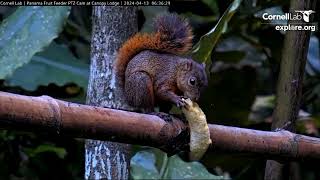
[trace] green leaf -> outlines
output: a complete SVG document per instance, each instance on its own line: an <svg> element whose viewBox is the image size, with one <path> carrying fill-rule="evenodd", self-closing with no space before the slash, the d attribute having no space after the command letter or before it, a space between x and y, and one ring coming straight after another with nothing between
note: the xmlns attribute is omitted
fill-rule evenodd
<svg viewBox="0 0 320 180"><path fill-rule="evenodd" d="M179 158L180 157L176 155L171 157L170 156L167 171L165 174L164 179L223 179L223 177L210 174L202 164L198 162L185 162Z"/></svg>
<svg viewBox="0 0 320 180"><path fill-rule="evenodd" d="M233 2L224 13L214 28L212 29L206 34L201 37L199 41L193 48L191 54L193 58L194 59L200 62L203 62L207 64L207 65L211 63L211 53L221 35L224 31L227 26L227 24L238 8L242 0L234 0Z"/></svg>
<svg viewBox="0 0 320 180"><path fill-rule="evenodd" d="M74 57L70 51L65 46L56 44L57 43L51 43L50 46L43 51L33 56L31 62L20 68L16 70L12 76L6 79L6 83L7 83L11 86L20 86L27 90L34 90L40 85L47 85L50 83L54 83L61 86L67 83L75 83L81 87L85 89L87 88L89 73L89 65L84 63L78 59Z"/></svg>
<svg viewBox="0 0 320 180"><path fill-rule="evenodd" d="M147 151L141 151L135 154L135 155L131 160L131 174L134 179L223 179L223 176L217 176L210 174L202 164L198 162L185 162L178 157L177 155L167 158L167 155L164 153L157 153L158 150L149 150ZM160 159L166 159L162 161L163 165L159 171L155 163Z"/></svg>
<svg viewBox="0 0 320 180"><path fill-rule="evenodd" d="M29 148L25 148L26 153L31 157L33 157L39 154L40 153L48 152L52 152L56 154L59 158L64 158L66 155L66 150L64 148L58 147L53 146L55 145L43 144L45 145L40 145L34 149Z"/></svg>
<svg viewBox="0 0 320 180"><path fill-rule="evenodd" d="M61 30L66 18L68 17L70 10L70 6L56 6L52 7L46 6L30 6L26 7L20 7L0 25L0 79L3 79L14 72L19 67L29 62L34 54L40 51L52 41L58 34Z"/></svg>
<svg viewBox="0 0 320 180"><path fill-rule="evenodd" d="M134 157L132 157L131 162L131 174L134 180L135 179L160 179L160 176L155 164L156 164L156 158L155 154L150 151L141 151L137 153L136 153Z"/></svg>

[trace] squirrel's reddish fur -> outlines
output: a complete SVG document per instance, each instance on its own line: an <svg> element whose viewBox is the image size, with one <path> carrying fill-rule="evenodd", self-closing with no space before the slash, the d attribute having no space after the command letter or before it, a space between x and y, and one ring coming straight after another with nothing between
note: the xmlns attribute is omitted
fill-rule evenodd
<svg viewBox="0 0 320 180"><path fill-rule="evenodd" d="M126 41L119 50L115 66L118 75L117 76L121 78L120 80L123 86L124 82L125 73L127 65L132 58L139 53L144 50L154 50L160 52L164 52L179 55L183 54L190 50L192 46L192 42L193 34L191 28L186 20L181 18L174 14L158 16L155 20L154 26L155 32L150 34L146 33L138 33Z"/></svg>
<svg viewBox="0 0 320 180"><path fill-rule="evenodd" d="M150 34L144 33L138 33L125 42L119 50L115 65L117 81L122 88L128 104L134 107L139 107L143 108L147 111L152 111L155 105L164 102L169 102L181 106L183 105L182 96L195 101L199 99L201 90L207 86L207 79L204 66L196 62L189 58L178 56L189 51L192 45L192 33L191 28L186 20L174 14L169 14L158 16L155 20L154 28L155 32Z"/></svg>

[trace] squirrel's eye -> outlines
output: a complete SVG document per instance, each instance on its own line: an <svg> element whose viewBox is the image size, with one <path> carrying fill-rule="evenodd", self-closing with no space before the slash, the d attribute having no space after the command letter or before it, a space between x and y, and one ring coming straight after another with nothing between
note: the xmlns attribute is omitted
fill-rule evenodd
<svg viewBox="0 0 320 180"><path fill-rule="evenodd" d="M189 80L189 84L193 86L196 84L196 79L193 77L192 76Z"/></svg>

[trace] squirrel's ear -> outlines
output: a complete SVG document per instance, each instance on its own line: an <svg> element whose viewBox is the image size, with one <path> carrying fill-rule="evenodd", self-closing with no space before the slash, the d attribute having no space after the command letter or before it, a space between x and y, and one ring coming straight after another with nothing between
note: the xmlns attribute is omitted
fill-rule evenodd
<svg viewBox="0 0 320 180"><path fill-rule="evenodd" d="M182 68L186 71L191 71L192 69L192 62L187 62L183 65L184 67Z"/></svg>

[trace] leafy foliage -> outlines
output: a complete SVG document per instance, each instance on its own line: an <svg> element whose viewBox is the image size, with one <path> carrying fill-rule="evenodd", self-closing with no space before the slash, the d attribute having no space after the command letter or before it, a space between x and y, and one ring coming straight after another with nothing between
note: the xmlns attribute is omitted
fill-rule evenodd
<svg viewBox="0 0 320 180"><path fill-rule="evenodd" d="M233 2L225 12L218 22L214 28L210 30L207 34L203 35L198 42L194 47L192 52L192 56L194 59L208 64L211 63L211 53L213 49L218 41L221 35L226 28L228 22L234 14L240 5L241 1L242 0L234 0Z"/></svg>
<svg viewBox="0 0 320 180"><path fill-rule="evenodd" d="M57 7L37 6L32 7L28 6L29 7L20 7L9 17L1 24L0 31L0 80L11 74L16 69L29 62L31 58L35 53L40 51L52 41L58 34L62 29L62 25L64 24L65 20L69 13L70 7L65 6L61 7Z"/></svg>
<svg viewBox="0 0 320 180"><path fill-rule="evenodd" d="M164 153L158 150L145 150L137 152L131 159L131 174L134 179L223 179L223 176L217 176L210 174L202 164L198 162L185 162L177 155L169 157ZM159 160L162 160L160 165Z"/></svg>
<svg viewBox="0 0 320 180"><path fill-rule="evenodd" d="M16 70L10 78L6 78L6 82L11 86L20 86L27 90L33 91L40 85L49 85L50 83L54 83L60 86L69 83L75 83L81 87L85 89L87 88L89 73L89 65L75 58L73 54L64 46L53 42L43 51L34 55L29 63L22 67ZM35 72L31 74L30 72Z"/></svg>

